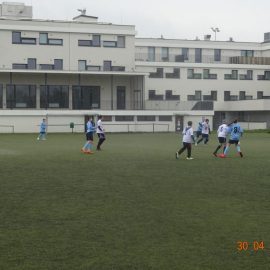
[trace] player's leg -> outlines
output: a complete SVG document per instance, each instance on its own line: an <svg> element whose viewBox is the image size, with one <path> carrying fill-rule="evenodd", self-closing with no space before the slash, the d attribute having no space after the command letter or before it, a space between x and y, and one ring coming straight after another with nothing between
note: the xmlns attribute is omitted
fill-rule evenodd
<svg viewBox="0 0 270 270"><path fill-rule="evenodd" d="M217 153L222 146L222 144L219 144L213 153L214 156L217 156Z"/></svg>
<svg viewBox="0 0 270 270"><path fill-rule="evenodd" d="M208 140L209 142L209 138L208 134L205 134L204 137L204 144L207 144Z"/></svg>
<svg viewBox="0 0 270 270"><path fill-rule="evenodd" d="M234 144L234 141L233 140L229 140L229 142L226 146L225 151L224 149L224 154L222 155L226 156L228 154L229 148L231 144Z"/></svg>
<svg viewBox="0 0 270 270"><path fill-rule="evenodd" d="M203 141L204 137L203 139L203 135L196 143L196 145Z"/></svg>
<svg viewBox="0 0 270 270"><path fill-rule="evenodd" d="M241 152L240 143L238 140L237 144L235 144L237 151L242 159L243 156L243 153Z"/></svg>
<svg viewBox="0 0 270 270"><path fill-rule="evenodd" d="M188 145L187 143L187 159L194 159L191 157L191 153L192 147L190 142Z"/></svg>
<svg viewBox="0 0 270 270"><path fill-rule="evenodd" d="M183 147L176 152L176 159L180 158L179 157L179 155L180 155L185 151L187 147L187 143L184 143L183 141Z"/></svg>

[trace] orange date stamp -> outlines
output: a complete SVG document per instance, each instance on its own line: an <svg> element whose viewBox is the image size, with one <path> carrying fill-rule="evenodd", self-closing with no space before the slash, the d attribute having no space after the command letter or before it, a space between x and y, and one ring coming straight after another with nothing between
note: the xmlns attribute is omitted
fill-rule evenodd
<svg viewBox="0 0 270 270"><path fill-rule="evenodd" d="M255 251L264 250L265 248L264 242L262 241L255 241L251 242L243 241L239 241L235 244L237 244L237 250L240 251L244 251L251 250Z"/></svg>

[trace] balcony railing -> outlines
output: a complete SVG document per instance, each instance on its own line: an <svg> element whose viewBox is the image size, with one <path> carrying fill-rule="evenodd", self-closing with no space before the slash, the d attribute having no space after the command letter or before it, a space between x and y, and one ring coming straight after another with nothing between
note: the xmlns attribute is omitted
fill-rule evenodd
<svg viewBox="0 0 270 270"><path fill-rule="evenodd" d="M165 57L160 54L150 55L147 53L135 53L135 61L150 62L170 62L193 63L197 63L220 64L229 64L262 65L270 65L270 57L255 57L233 56L222 56L221 55L220 60L215 59L214 55L202 55L201 60L200 62L196 61L195 58L195 54L190 54L186 56L179 54L170 54L166 57Z"/></svg>

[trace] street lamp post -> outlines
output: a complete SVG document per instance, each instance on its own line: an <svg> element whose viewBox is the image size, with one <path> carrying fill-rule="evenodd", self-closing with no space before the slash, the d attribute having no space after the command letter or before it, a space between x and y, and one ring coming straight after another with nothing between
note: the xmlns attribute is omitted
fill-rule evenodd
<svg viewBox="0 0 270 270"><path fill-rule="evenodd" d="M214 27L216 28L212 27L211 26L211 30L215 33L215 42L216 40L216 33L221 31L218 29L220 28Z"/></svg>

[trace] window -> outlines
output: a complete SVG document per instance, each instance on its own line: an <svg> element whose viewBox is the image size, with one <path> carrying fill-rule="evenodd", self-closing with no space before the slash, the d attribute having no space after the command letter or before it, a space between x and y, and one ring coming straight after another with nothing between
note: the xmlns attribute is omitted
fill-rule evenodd
<svg viewBox="0 0 270 270"><path fill-rule="evenodd" d="M217 74L211 74L209 69L203 69L203 79L217 79Z"/></svg>
<svg viewBox="0 0 270 270"><path fill-rule="evenodd" d="M106 71L111 71L112 67L111 63L112 65L112 62L110 61L104 61L103 64L103 70Z"/></svg>
<svg viewBox="0 0 270 270"><path fill-rule="evenodd" d="M126 121L131 122L129 121L134 121L134 116L124 115L122 116L115 116L115 121L124 121L122 122Z"/></svg>
<svg viewBox="0 0 270 270"><path fill-rule="evenodd" d="M166 90L165 93L165 99L168 100L180 100L180 96L178 95L174 95L172 94L172 90Z"/></svg>
<svg viewBox="0 0 270 270"><path fill-rule="evenodd" d="M117 39L117 47L120 48L125 48L125 36L118 36Z"/></svg>
<svg viewBox="0 0 270 270"><path fill-rule="evenodd" d="M21 32L12 32L12 44L20 44L21 42Z"/></svg>
<svg viewBox="0 0 270 270"><path fill-rule="evenodd" d="M230 91L224 91L224 101L230 101L231 97L230 95Z"/></svg>
<svg viewBox="0 0 270 270"><path fill-rule="evenodd" d="M63 40L61 39L49 39L48 41L48 45L63 45Z"/></svg>
<svg viewBox="0 0 270 270"><path fill-rule="evenodd" d="M39 44L42 45L63 45L63 39L49 39L48 37L48 33L40 33L39 36Z"/></svg>
<svg viewBox="0 0 270 270"><path fill-rule="evenodd" d="M21 38L21 44L25 44L34 45L36 44L36 39L34 38Z"/></svg>
<svg viewBox="0 0 270 270"><path fill-rule="evenodd" d="M155 120L155 116L150 115L142 116L144 115L140 116L137 116L137 121L149 121L154 122Z"/></svg>
<svg viewBox="0 0 270 270"><path fill-rule="evenodd" d="M43 108L68 108L69 106L69 87L64 85L41 85L40 88L40 107Z"/></svg>
<svg viewBox="0 0 270 270"><path fill-rule="evenodd" d="M253 70L247 70L247 73L245 74L240 74L239 77L240 80L253 80Z"/></svg>
<svg viewBox="0 0 270 270"><path fill-rule="evenodd" d="M163 68L158 68L157 67L156 72L152 72L149 74L149 78L163 78Z"/></svg>
<svg viewBox="0 0 270 270"><path fill-rule="evenodd" d="M187 79L201 79L202 78L202 74L200 73L194 73L194 69L188 69L187 72Z"/></svg>
<svg viewBox="0 0 270 270"><path fill-rule="evenodd" d="M78 60L78 70L81 71L85 71L86 69L86 60Z"/></svg>
<svg viewBox="0 0 270 270"><path fill-rule="evenodd" d="M103 115L102 117L102 121L105 122L112 122L112 116L107 115Z"/></svg>
<svg viewBox="0 0 270 270"><path fill-rule="evenodd" d="M201 100L201 95L202 91L200 90L196 90L195 93L195 100Z"/></svg>
<svg viewBox="0 0 270 270"><path fill-rule="evenodd" d="M160 116L159 117L159 121L165 121L163 122L167 121L165 122L171 122L172 120L172 116L168 115L162 115Z"/></svg>
<svg viewBox="0 0 270 270"><path fill-rule="evenodd" d="M254 51L252 50L241 50L241 56L248 57L253 57L254 55Z"/></svg>
<svg viewBox="0 0 270 270"><path fill-rule="evenodd" d="M35 108L36 106L36 86L34 85L7 85L7 108Z"/></svg>
<svg viewBox="0 0 270 270"><path fill-rule="evenodd" d="M163 95L156 95L156 90L149 90L148 92L148 96L149 100L163 100Z"/></svg>
<svg viewBox="0 0 270 270"><path fill-rule="evenodd" d="M154 62L155 60L155 47L148 47L148 61L150 61Z"/></svg>
<svg viewBox="0 0 270 270"><path fill-rule="evenodd" d="M54 70L63 70L63 60L61 59L54 59Z"/></svg>
<svg viewBox="0 0 270 270"><path fill-rule="evenodd" d="M238 70L232 70L232 73L230 74L224 74L224 79L227 80L237 80L238 78Z"/></svg>
<svg viewBox="0 0 270 270"><path fill-rule="evenodd" d="M195 48L195 63L201 63L202 61L202 49L200 48Z"/></svg>
<svg viewBox="0 0 270 270"><path fill-rule="evenodd" d="M39 44L48 44L48 34L46 33L40 33L39 36Z"/></svg>
<svg viewBox="0 0 270 270"><path fill-rule="evenodd" d="M39 66L40 70L53 70L54 69L54 65L50 64L40 64Z"/></svg>
<svg viewBox="0 0 270 270"><path fill-rule="evenodd" d="M36 38L21 37L21 32L12 32L12 44L24 44L35 45L36 43Z"/></svg>
<svg viewBox="0 0 270 270"><path fill-rule="evenodd" d="M189 79L193 79L193 75L194 71L193 69L188 69L187 72L187 78Z"/></svg>
<svg viewBox="0 0 270 270"><path fill-rule="evenodd" d="M115 41L103 41L103 46L106 47L117 47L117 42Z"/></svg>
<svg viewBox="0 0 270 270"><path fill-rule="evenodd" d="M180 68L174 68L173 71L173 73L166 73L166 78L180 78Z"/></svg>
<svg viewBox="0 0 270 270"><path fill-rule="evenodd" d="M92 46L92 41L90 40L78 40L78 46Z"/></svg>
<svg viewBox="0 0 270 270"><path fill-rule="evenodd" d="M73 109L99 109L100 107L100 86L74 86L72 87L73 105Z"/></svg>
<svg viewBox="0 0 270 270"><path fill-rule="evenodd" d="M214 49L214 61L221 61L221 49Z"/></svg>
<svg viewBox="0 0 270 270"><path fill-rule="evenodd" d="M92 40L92 46L95 47L100 47L100 35L93 35Z"/></svg>
<svg viewBox="0 0 270 270"><path fill-rule="evenodd" d="M12 66L13 69L27 69L27 64L13 63Z"/></svg>
<svg viewBox="0 0 270 270"><path fill-rule="evenodd" d="M183 58L184 60L188 60L189 58L189 49L187 48L182 48L182 52Z"/></svg>
<svg viewBox="0 0 270 270"><path fill-rule="evenodd" d="M232 79L238 79L238 70L232 70Z"/></svg>
<svg viewBox="0 0 270 270"><path fill-rule="evenodd" d="M36 69L36 58L28 58L27 65L29 70L30 69Z"/></svg>
<svg viewBox="0 0 270 270"><path fill-rule="evenodd" d="M126 87L124 86L117 86L117 109L123 110L126 109Z"/></svg>
<svg viewBox="0 0 270 270"><path fill-rule="evenodd" d="M161 49L162 61L169 61L169 48L165 47L162 47Z"/></svg>

